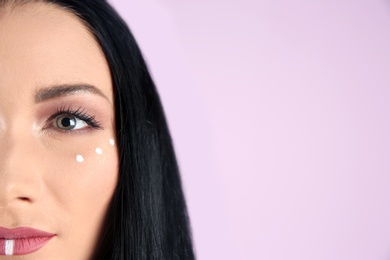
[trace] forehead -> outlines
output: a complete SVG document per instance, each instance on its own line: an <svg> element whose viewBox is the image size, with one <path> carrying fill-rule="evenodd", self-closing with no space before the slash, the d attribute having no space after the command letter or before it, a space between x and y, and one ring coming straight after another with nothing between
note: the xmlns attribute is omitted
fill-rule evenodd
<svg viewBox="0 0 390 260"><path fill-rule="evenodd" d="M53 4L39 3L34 2L10 9L5 7L0 10L0 92L13 91L24 93L35 90L53 84L85 83L97 86L108 97L112 100L112 89L109 68L102 51L92 34L78 17L72 13Z"/></svg>

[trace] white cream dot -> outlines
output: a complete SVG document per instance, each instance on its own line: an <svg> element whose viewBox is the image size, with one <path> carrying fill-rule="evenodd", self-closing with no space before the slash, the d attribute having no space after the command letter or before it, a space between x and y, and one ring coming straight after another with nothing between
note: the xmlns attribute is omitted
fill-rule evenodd
<svg viewBox="0 0 390 260"><path fill-rule="evenodd" d="M4 247L5 251L5 255L12 255L14 254L13 250L14 252L14 240L12 240L6 239L5 241L5 245Z"/></svg>
<svg viewBox="0 0 390 260"><path fill-rule="evenodd" d="M76 161L81 163L82 161L83 163L84 159L82 155L77 155L76 157Z"/></svg>
<svg viewBox="0 0 390 260"><path fill-rule="evenodd" d="M101 155L103 152L101 148L96 148L95 151L97 154Z"/></svg>
<svg viewBox="0 0 390 260"><path fill-rule="evenodd" d="M109 139L109 143L113 146L115 145L115 143L114 139Z"/></svg>

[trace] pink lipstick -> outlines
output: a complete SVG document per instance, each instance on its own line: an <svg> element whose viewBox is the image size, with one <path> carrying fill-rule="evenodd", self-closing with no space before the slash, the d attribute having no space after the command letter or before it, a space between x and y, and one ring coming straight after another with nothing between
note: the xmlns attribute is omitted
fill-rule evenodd
<svg viewBox="0 0 390 260"><path fill-rule="evenodd" d="M22 227L11 229L0 227L0 255L23 255L35 252L41 248L51 239L56 235L54 234L35 229L26 227Z"/></svg>

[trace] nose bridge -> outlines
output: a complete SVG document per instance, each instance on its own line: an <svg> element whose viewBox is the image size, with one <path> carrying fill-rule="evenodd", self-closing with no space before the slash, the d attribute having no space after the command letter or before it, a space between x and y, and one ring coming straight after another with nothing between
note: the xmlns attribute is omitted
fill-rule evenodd
<svg viewBox="0 0 390 260"><path fill-rule="evenodd" d="M8 125L6 129L0 130L0 203L0 208L16 202L29 202L31 203L37 200L42 190L42 179L39 167L40 165L37 159L39 155L37 151L37 146L36 141L32 132L20 127L11 127Z"/></svg>

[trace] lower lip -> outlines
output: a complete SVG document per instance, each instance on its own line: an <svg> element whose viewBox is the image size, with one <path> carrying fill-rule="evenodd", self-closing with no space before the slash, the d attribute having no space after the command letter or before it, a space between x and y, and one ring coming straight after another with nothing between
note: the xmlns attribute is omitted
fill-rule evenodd
<svg viewBox="0 0 390 260"><path fill-rule="evenodd" d="M53 236L49 236L45 237L41 237L23 238L19 238L13 239L13 250L12 255L23 255L32 253L38 250L44 246L49 240L53 238ZM6 239L2 238L0 238L0 255L6 255Z"/></svg>

